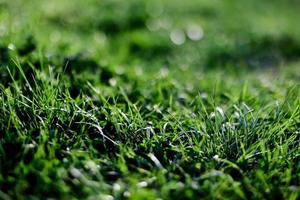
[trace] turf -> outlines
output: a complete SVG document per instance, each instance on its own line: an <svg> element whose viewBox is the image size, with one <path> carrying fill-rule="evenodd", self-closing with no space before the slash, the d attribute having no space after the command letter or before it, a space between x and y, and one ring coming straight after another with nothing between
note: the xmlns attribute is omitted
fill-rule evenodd
<svg viewBox="0 0 300 200"><path fill-rule="evenodd" d="M213 0L190 1L168 0L161 1L131 0L127 1L117 0L55 0L51 1L41 0L0 0L0 199L218 199L300 199L300 92L299 88L300 74L300 28L298 24L300 3L295 0L258 1L232 0L225 1Z"/></svg>

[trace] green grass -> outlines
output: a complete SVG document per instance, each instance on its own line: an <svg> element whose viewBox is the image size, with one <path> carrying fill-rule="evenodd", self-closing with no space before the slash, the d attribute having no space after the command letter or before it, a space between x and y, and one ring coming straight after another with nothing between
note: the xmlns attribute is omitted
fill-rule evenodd
<svg viewBox="0 0 300 200"><path fill-rule="evenodd" d="M55 0L51 1L41 0L0 0L0 199L226 199L300 199L300 86L300 52L299 3L295 0L254 1L238 0L187 1L171 0L157 1L85 0ZM203 37L196 40L189 33L193 26L197 35L203 31ZM181 40L181 45L174 44L174 38Z"/></svg>

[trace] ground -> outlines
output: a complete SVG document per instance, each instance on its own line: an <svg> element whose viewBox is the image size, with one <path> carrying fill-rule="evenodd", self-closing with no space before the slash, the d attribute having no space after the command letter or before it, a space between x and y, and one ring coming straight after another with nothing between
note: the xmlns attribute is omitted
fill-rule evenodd
<svg viewBox="0 0 300 200"><path fill-rule="evenodd" d="M30 0L0 0L0 199L222 199L300 199L300 86L300 37L299 15L300 3L296 0L250 0L193 0L187 1L173 0L155 1L137 0L71 0Z"/></svg>

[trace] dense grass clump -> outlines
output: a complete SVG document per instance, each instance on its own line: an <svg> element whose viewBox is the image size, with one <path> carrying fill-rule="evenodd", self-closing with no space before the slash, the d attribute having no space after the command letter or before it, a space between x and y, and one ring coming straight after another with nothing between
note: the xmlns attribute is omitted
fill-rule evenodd
<svg viewBox="0 0 300 200"><path fill-rule="evenodd" d="M34 0L28 2L17 0L0 2L0 199L195 199L300 199L300 86L300 38L298 2L293 0L257 1L236 0L226 1L136 1L106 0L102 1L86 0L56 0L52 1Z"/></svg>

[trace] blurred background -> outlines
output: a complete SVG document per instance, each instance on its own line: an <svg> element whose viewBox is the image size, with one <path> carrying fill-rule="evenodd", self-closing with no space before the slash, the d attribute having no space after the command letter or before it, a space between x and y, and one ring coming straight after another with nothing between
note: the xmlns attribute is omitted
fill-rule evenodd
<svg viewBox="0 0 300 200"><path fill-rule="evenodd" d="M300 57L300 34L299 17L300 3L296 0L253 0L249 1L245 0L190 0L186 1L174 0L130 0L126 1L118 0L32 0L28 1L22 0L0 0L0 29L1 47L0 60L2 67L9 62L8 55L17 55L30 61L38 67L43 52L42 59L61 69L68 63L68 69L79 72L99 66L117 67L119 71L138 66L144 70L154 71L163 67L172 68L207 70L226 67L238 69L245 68L273 68L297 61ZM3 80L7 74L2 70ZM84 64L85 68L81 69Z"/></svg>

